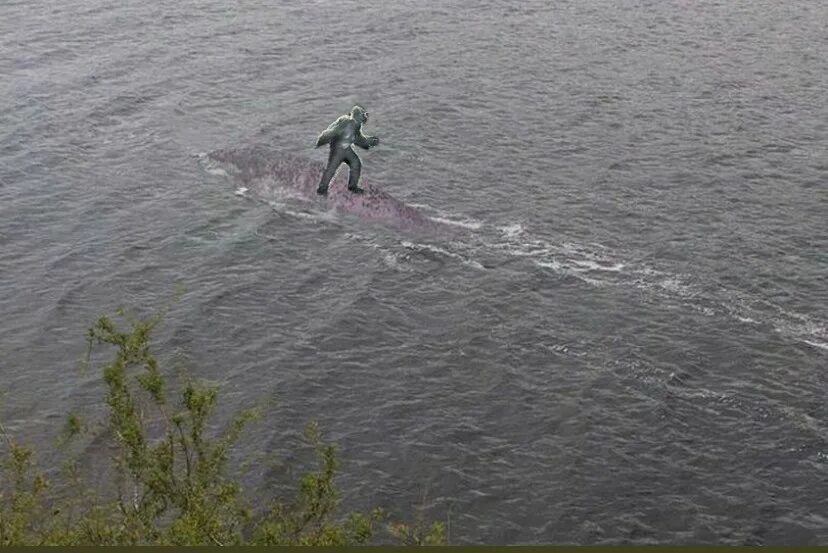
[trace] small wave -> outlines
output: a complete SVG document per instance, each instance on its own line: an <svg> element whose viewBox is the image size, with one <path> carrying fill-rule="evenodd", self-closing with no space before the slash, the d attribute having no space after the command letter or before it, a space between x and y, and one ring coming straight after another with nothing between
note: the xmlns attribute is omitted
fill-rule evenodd
<svg viewBox="0 0 828 553"><path fill-rule="evenodd" d="M574 264L588 271L595 271L618 272L622 271L625 266L625 263L617 263L610 265L604 265L594 261L589 260L585 261L579 260L573 260Z"/></svg>
<svg viewBox="0 0 828 553"><path fill-rule="evenodd" d="M805 314L789 310L771 301L739 292L732 292L728 300L740 308L736 315L755 317L773 325L773 330L781 335L803 342L820 349L828 349L828 326L824 321Z"/></svg>
<svg viewBox="0 0 828 553"><path fill-rule="evenodd" d="M805 339L801 339L801 341L807 344L820 349L828 351L828 343Z"/></svg>
<svg viewBox="0 0 828 553"><path fill-rule="evenodd" d="M356 241L360 241L373 249L378 251L384 264L390 268L399 271L411 271L401 260L399 255L387 249L383 246L375 242L372 237L355 232L346 232L345 236L350 239Z"/></svg>
<svg viewBox="0 0 828 553"><path fill-rule="evenodd" d="M541 268L545 268L550 269L556 272L563 272L564 268L559 262L552 260L554 261L535 261L534 263Z"/></svg>
<svg viewBox="0 0 828 553"><path fill-rule="evenodd" d="M694 295L691 287L683 282L682 281L679 276L675 275L658 281L657 285L661 288L667 291L675 294L681 297L690 297Z"/></svg>
<svg viewBox="0 0 828 553"><path fill-rule="evenodd" d="M428 251L440 255L456 259L467 265L479 270L485 270L484 266L475 260L469 259L461 255L430 244L414 243L408 241L400 242L403 247L417 251Z"/></svg>
<svg viewBox="0 0 828 553"><path fill-rule="evenodd" d="M482 227L482 223L478 221L470 220L458 220L452 219L445 217L439 217L429 216L428 218L433 221L438 223L461 227L472 230L478 230Z"/></svg>
<svg viewBox="0 0 828 553"><path fill-rule="evenodd" d="M435 222L443 224L455 226L472 230L479 230L484 226L484 222L463 215L449 212L433 207L427 204L417 203L409 203L408 206L435 214L427 217Z"/></svg>
<svg viewBox="0 0 828 553"><path fill-rule="evenodd" d="M272 200L267 202L270 207L276 211L283 214L300 219L309 220L315 222L330 222L336 220L335 212L331 211L312 212L308 211L299 211L292 209L282 202Z"/></svg>
<svg viewBox="0 0 828 553"><path fill-rule="evenodd" d="M670 274L663 271L661 271L649 266L645 266L635 270L634 273L645 277L652 276L656 277Z"/></svg>
<svg viewBox="0 0 828 553"><path fill-rule="evenodd" d="M609 283L605 281L587 276L581 271L579 271L568 265L565 265L555 260L549 261L541 261L535 260L534 264L539 267L550 270L556 273L573 277L593 287L599 288L607 286Z"/></svg>
<svg viewBox="0 0 828 553"><path fill-rule="evenodd" d="M228 172L226 164L220 162L211 158L208 153L196 153L192 155L198 159L198 162L206 173L213 175L224 177L230 177L230 173Z"/></svg>
<svg viewBox="0 0 828 553"><path fill-rule="evenodd" d="M511 247L507 245L498 248L513 256L520 257L530 257L551 256L553 252L548 248L524 249L521 247Z"/></svg>
<svg viewBox="0 0 828 553"><path fill-rule="evenodd" d="M570 242L556 243L526 236L526 231L522 224L516 223L498 227L504 239L491 245L511 256L534 258L536 265L554 270L565 270L575 273L623 273L628 264L613 258L605 253L608 248L601 247L601 252L591 247ZM599 284L603 286L606 282L585 278L581 280L590 280L590 284Z"/></svg>
<svg viewBox="0 0 828 553"><path fill-rule="evenodd" d="M515 223L510 225L500 226L497 227L504 237L508 239L515 238L520 235L524 234L525 230L524 226L519 223Z"/></svg>
<svg viewBox="0 0 828 553"><path fill-rule="evenodd" d="M382 259L385 264L390 268L401 271L404 270L404 266L400 262L397 256L390 252L382 252Z"/></svg>
<svg viewBox="0 0 828 553"><path fill-rule="evenodd" d="M673 272L652 266L630 256L626 259L610 248L600 244L581 244L569 241L556 242L531 235L520 222L503 225L490 225L499 231L499 237L491 236L483 242L484 249L500 251L509 256L530 260L536 267L575 278L593 287L629 286L641 289L655 296L681 302L684 306L707 317L724 316L743 324L756 325L770 324L777 333L820 350L828 350L828 333L824 322L800 313L788 311L773 303L735 290L713 287L700 275ZM481 268L480 264L457 254L429 245L429 251L454 258Z"/></svg>
<svg viewBox="0 0 828 553"><path fill-rule="evenodd" d="M785 316L791 318L787 320L777 320L774 328L778 333L792 337L813 347L825 350L828 350L828 333L825 326L809 319L807 316L782 310ZM790 319L798 320L793 324Z"/></svg>
<svg viewBox="0 0 828 553"><path fill-rule="evenodd" d="M734 315L736 319L740 322L748 324L759 324L759 322L749 317L738 315Z"/></svg>
<svg viewBox="0 0 828 553"><path fill-rule="evenodd" d="M214 175L225 177L229 177L228 172L223 168L219 166L210 164L206 164L204 168L207 173Z"/></svg>

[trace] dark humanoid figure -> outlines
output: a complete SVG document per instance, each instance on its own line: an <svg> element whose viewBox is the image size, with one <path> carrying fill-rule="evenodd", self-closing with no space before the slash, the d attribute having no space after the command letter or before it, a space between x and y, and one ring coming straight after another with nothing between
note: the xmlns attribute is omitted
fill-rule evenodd
<svg viewBox="0 0 828 553"><path fill-rule="evenodd" d="M361 168L361 161L352 147L353 143L366 150L379 144L379 137L368 137L362 134L362 126L368 119L368 114L361 106L354 106L351 110L349 115L343 115L330 125L318 138L316 142L316 148L326 144L330 144L330 152L327 166L322 175L317 192L323 195L327 193L329 184L339 166L344 161L350 168L348 189L355 193L361 193L365 191L358 187Z"/></svg>

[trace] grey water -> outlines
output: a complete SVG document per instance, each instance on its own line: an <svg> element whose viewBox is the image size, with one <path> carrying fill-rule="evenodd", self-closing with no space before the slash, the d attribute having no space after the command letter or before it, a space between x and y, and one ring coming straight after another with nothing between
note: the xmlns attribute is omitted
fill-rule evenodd
<svg viewBox="0 0 828 553"><path fill-rule="evenodd" d="M381 506L402 516L422 506L428 519L449 521L451 543L630 543L825 544L828 534L828 3L815 0L587 0L475 2L179 0L134 2L3 0L0 10L0 408L8 429L56 458L52 445L66 413L95 411L103 394L96 371L81 370L87 327L122 304L141 316L169 306L155 348L170 375L184 374L221 384L220 418L257 403L268 407L241 444L242 453L265 456L246 478L259 490L285 489L306 458L297 445L303 425L315 420L340 450L345 508ZM274 179L265 193L250 194L240 181L203 161L215 150L265 143L275 151L323 162L327 152L311 148L317 134L357 102L372 113L366 130L381 137L380 147L361 154L365 181L422 212L451 232L425 232L328 208L324 200L292 197ZM89 464L107 459L105 446L90 438L82 453Z"/></svg>

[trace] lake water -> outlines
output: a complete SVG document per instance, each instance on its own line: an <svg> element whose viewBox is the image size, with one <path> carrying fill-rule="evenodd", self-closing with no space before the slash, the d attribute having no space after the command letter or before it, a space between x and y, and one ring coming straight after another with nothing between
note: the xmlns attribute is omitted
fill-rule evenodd
<svg viewBox="0 0 828 553"><path fill-rule="evenodd" d="M139 315L159 311L179 293L157 335L157 349L169 372L222 383L220 418L257 402L269 405L242 444L243 453L268 455L247 478L262 489L281 488L301 470L296 437L306 423L316 420L341 453L346 508L381 506L400 515L421 504L431 519L449 520L451 543L827 543L828 523L828 3L812 0L582 0L500 2L294 1L197 0L129 2L4 0L0 9L0 403L6 427L48 451L67 411L88 412L103 394L96 372L80 370L86 327L123 303ZM381 146L362 155L364 180L440 223L429 232L331 209L324 200L295 197L275 174L266 193L244 193L241 182L204 162L209 151L263 144L281 153L323 162L327 152L311 148L318 133L356 102L372 113L365 132L381 136ZM107 456L90 437L83 453L90 464Z"/></svg>

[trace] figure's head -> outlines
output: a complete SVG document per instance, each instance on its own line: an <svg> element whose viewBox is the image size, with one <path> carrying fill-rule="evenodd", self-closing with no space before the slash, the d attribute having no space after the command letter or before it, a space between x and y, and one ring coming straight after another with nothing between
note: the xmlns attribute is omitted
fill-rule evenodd
<svg viewBox="0 0 828 553"><path fill-rule="evenodd" d="M368 113L365 109L358 105L355 105L351 110L350 114L352 118L361 124L365 123L368 119Z"/></svg>

